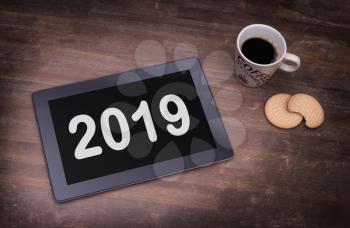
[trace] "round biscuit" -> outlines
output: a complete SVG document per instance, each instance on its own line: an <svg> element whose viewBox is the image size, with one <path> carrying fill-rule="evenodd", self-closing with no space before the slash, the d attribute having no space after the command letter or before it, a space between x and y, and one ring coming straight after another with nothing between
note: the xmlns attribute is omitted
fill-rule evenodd
<svg viewBox="0 0 350 228"><path fill-rule="evenodd" d="M291 96L291 95L283 93L279 94L276 94L269 98L265 105L265 114L267 118L273 125L277 127L286 129L293 128L297 126L302 122L303 118L300 114L291 112L288 111L287 106L289 100Z"/></svg>
<svg viewBox="0 0 350 228"><path fill-rule="evenodd" d="M289 99L288 106L288 110L290 111L299 113L305 118L306 122L306 126L310 128L315 128L319 126L323 123L324 119L324 112L322 107L320 103L313 97L309 95L300 93L294 95Z"/></svg>

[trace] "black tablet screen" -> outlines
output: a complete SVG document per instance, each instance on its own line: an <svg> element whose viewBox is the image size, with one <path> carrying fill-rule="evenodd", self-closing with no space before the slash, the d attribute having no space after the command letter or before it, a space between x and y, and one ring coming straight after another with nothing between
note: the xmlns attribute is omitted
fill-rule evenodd
<svg viewBox="0 0 350 228"><path fill-rule="evenodd" d="M48 101L67 183L72 184L115 173L157 163L163 161L215 148L215 143L193 82L189 71L184 71L171 74L98 90Z"/></svg>

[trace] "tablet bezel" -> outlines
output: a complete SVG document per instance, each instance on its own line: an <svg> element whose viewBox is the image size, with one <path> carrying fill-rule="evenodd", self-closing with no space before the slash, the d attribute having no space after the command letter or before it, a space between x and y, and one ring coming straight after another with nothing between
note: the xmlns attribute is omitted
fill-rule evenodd
<svg viewBox="0 0 350 228"><path fill-rule="evenodd" d="M70 84L47 89L36 92L32 94L32 98L41 139L54 197L57 202L62 202L101 192L157 178L179 172L215 163L229 159L233 157L233 150L230 143L221 118L203 72L202 68L199 62L196 58L189 58L167 63L102 77L95 79ZM120 85L124 84L161 76L185 70L189 70L217 147L209 150L196 153L196 164L192 163L193 156L189 155L161 162L92 179L68 185L67 184L50 111L48 101L55 99L92 91L110 87L114 85ZM157 164L157 176L154 172L154 165ZM126 75L130 74L130 77L122 77L118 78L121 74ZM183 167L179 166L178 163L184 163Z"/></svg>

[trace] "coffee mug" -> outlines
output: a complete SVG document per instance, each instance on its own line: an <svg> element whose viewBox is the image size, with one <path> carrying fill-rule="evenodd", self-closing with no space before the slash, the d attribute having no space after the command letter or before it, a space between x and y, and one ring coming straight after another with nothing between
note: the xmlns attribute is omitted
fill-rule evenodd
<svg viewBox="0 0 350 228"><path fill-rule="evenodd" d="M275 29L270 26L261 24L254 24L248 26L241 30L237 38L236 47L234 56L235 60L235 74L241 84L250 87L258 87L264 84L268 81L278 68L284 71L289 72L294 72L299 68L300 64L300 58L293 54L287 53L287 46L284 37ZM258 63L250 60L242 53L242 46L246 41L255 38L261 39L270 43L273 47L275 52L275 56L273 60L269 63L265 64Z"/></svg>

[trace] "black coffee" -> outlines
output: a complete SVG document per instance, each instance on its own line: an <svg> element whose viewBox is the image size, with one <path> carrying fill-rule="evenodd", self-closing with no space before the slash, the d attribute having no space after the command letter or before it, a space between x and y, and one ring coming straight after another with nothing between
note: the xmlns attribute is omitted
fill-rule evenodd
<svg viewBox="0 0 350 228"><path fill-rule="evenodd" d="M268 64L273 63L276 57L276 52L274 46L269 42L263 39L259 38L252 38L247 40L243 43L243 44L241 49L244 56L251 61L260 64Z"/></svg>

